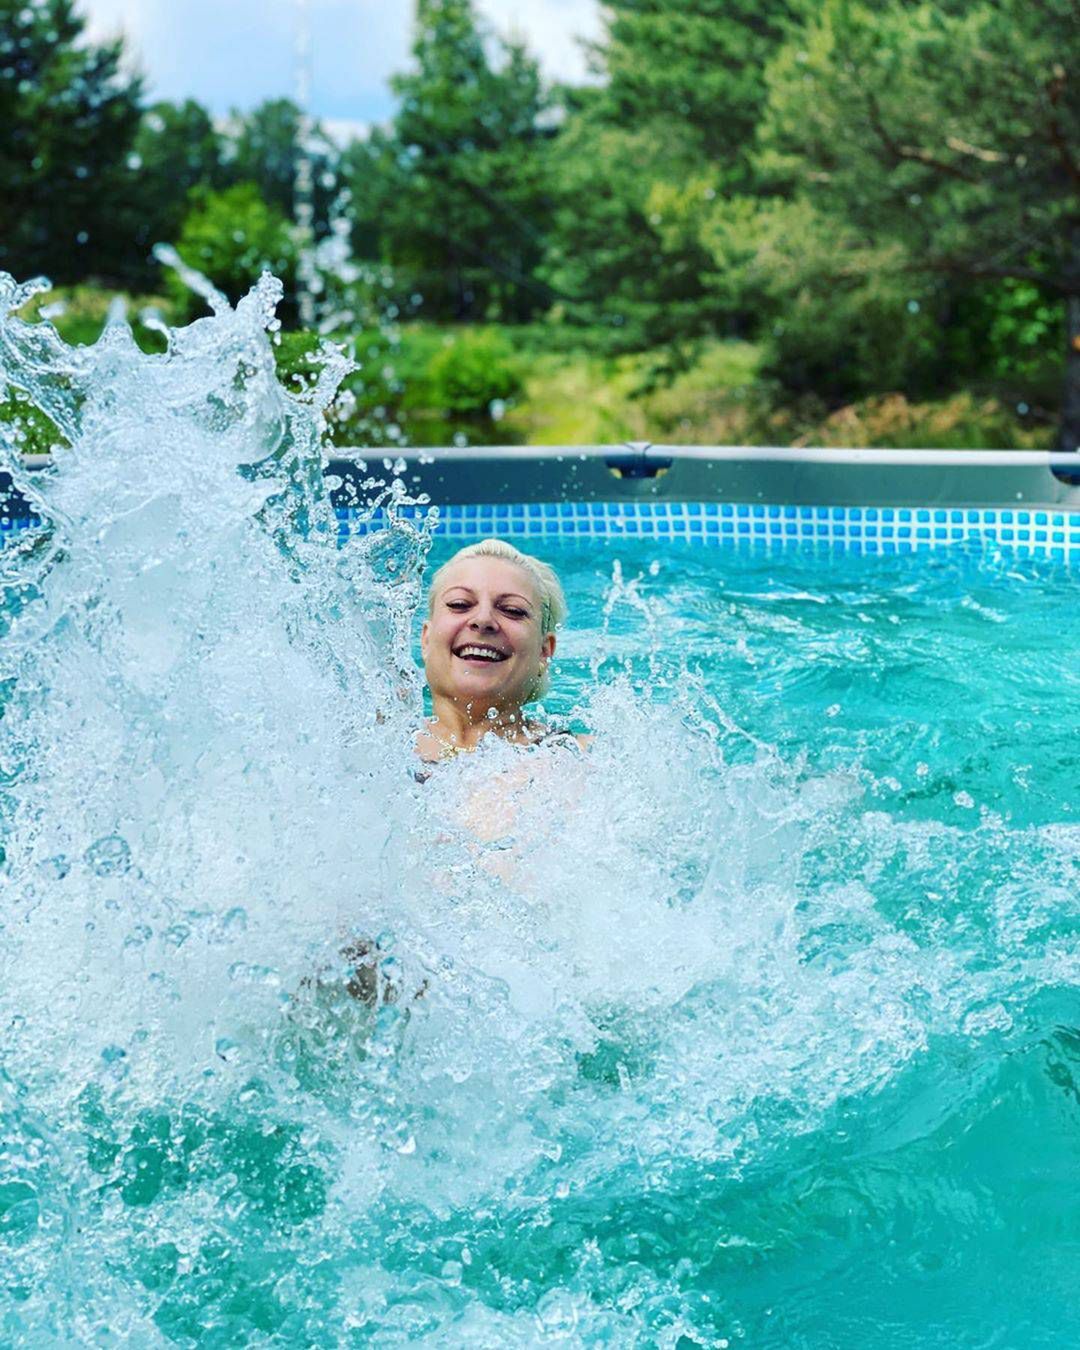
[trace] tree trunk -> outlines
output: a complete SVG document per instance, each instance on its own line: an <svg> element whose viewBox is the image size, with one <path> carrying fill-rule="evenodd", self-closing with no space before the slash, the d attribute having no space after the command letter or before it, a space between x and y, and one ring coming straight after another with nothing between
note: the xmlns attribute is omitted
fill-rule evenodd
<svg viewBox="0 0 1080 1350"><path fill-rule="evenodd" d="M1058 441L1058 449L1073 452L1080 450L1080 293L1066 296L1066 324L1067 346L1062 410Z"/></svg>
<svg viewBox="0 0 1080 1350"><path fill-rule="evenodd" d="M1069 452L1080 451L1080 222L1073 224L1071 235L1071 253L1067 274L1072 283L1066 296L1066 337L1067 345L1062 409L1057 448Z"/></svg>

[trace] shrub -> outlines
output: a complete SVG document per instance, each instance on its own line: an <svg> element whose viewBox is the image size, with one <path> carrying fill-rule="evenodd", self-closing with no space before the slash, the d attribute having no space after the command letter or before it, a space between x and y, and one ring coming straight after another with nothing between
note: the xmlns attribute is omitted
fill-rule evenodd
<svg viewBox="0 0 1080 1350"><path fill-rule="evenodd" d="M295 290L297 250L290 224L283 214L265 202L254 184L243 183L219 192L197 189L192 195L192 204L175 246L183 261L209 279L233 304L249 290L266 268L285 281L287 293ZM190 319L202 311L203 304L173 272L167 278L168 289L180 312Z"/></svg>
<svg viewBox="0 0 1080 1350"><path fill-rule="evenodd" d="M511 402L522 390L522 379L511 351L502 335L490 328L463 332L448 340L432 358L427 371L429 404L434 408L449 413L472 417L488 414L493 404Z"/></svg>
<svg viewBox="0 0 1080 1350"><path fill-rule="evenodd" d="M0 444L9 445L21 454L32 455L49 453L58 445L66 444L65 439L53 422L24 397L14 396L0 402L0 423L4 424L0 431Z"/></svg>

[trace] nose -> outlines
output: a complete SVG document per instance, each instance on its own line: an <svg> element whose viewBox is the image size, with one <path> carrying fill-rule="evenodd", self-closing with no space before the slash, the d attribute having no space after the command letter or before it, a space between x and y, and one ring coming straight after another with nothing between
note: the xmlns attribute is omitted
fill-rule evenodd
<svg viewBox="0 0 1080 1350"><path fill-rule="evenodd" d="M489 632L497 629L498 625L497 617L493 607L488 602L480 602L473 614L470 626L480 631Z"/></svg>

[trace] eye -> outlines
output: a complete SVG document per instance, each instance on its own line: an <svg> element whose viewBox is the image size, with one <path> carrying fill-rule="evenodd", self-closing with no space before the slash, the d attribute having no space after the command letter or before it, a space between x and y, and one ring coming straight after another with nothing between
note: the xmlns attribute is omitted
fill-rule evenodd
<svg viewBox="0 0 1080 1350"><path fill-rule="evenodd" d="M456 611L463 611L469 607L469 602L462 599L454 599L446 602L447 608Z"/></svg>
<svg viewBox="0 0 1080 1350"><path fill-rule="evenodd" d="M515 619L522 619L528 617L528 612L520 608L511 606L504 606L503 609L506 614Z"/></svg>

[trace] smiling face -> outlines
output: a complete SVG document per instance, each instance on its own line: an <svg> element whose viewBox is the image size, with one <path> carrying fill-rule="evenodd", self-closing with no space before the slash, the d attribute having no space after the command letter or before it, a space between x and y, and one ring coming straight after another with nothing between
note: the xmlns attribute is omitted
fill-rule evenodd
<svg viewBox="0 0 1080 1350"><path fill-rule="evenodd" d="M528 572L511 560L490 556L474 556L452 563L439 580L430 618L422 625L421 646L426 676L434 700L448 699L480 720L492 706L502 714L517 712L532 695L555 648L555 634L543 634L540 597Z"/></svg>

